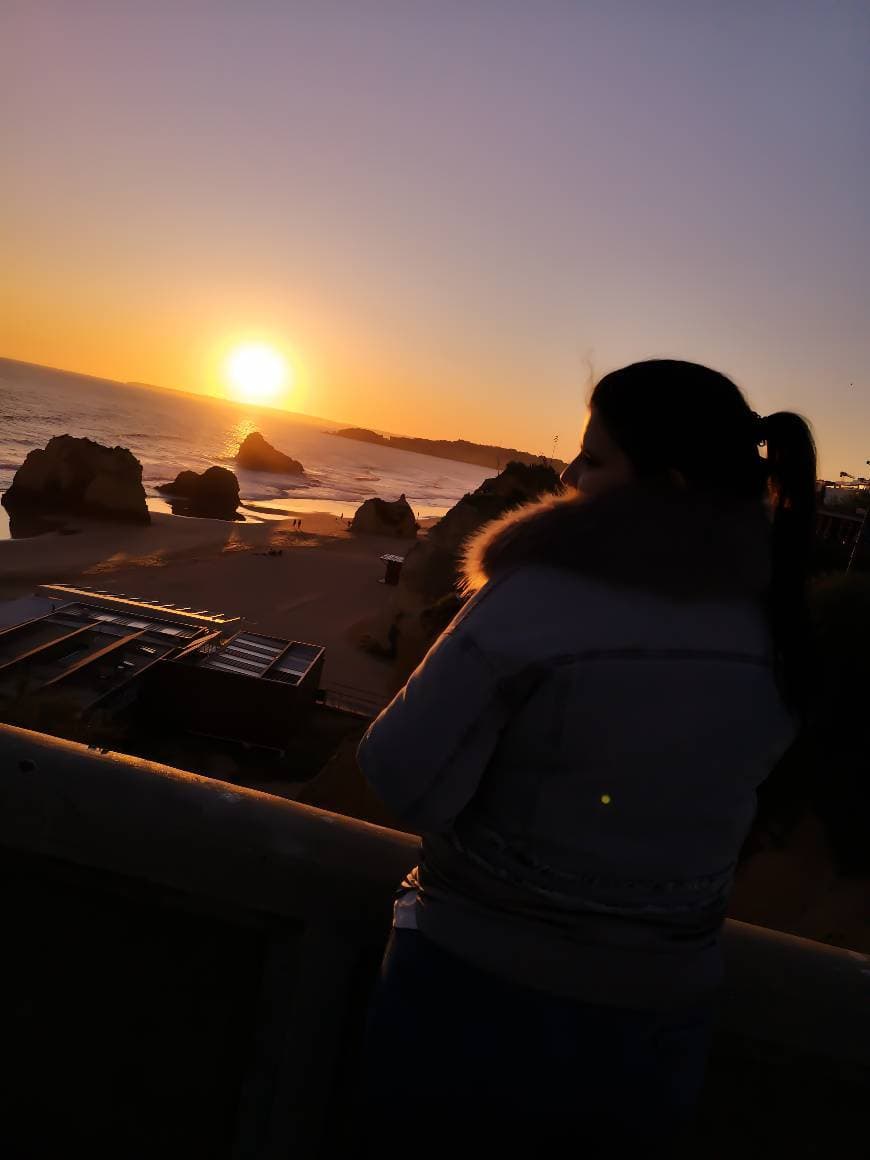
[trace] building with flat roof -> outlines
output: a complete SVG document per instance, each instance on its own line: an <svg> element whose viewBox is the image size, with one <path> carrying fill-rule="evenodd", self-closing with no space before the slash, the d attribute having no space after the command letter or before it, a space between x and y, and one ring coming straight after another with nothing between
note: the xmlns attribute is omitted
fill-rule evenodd
<svg viewBox="0 0 870 1160"><path fill-rule="evenodd" d="M156 663L184 650L208 635L206 627L173 623L156 616L107 608L82 602L69 602L49 612L0 629L0 718L10 722L42 716L40 710L63 704L65 718L80 719L138 679Z"/></svg>
<svg viewBox="0 0 870 1160"><path fill-rule="evenodd" d="M39 585L38 595L57 603L80 601L91 604L96 603L122 612L132 609L145 614L154 615L171 622L194 624L213 629L236 625L240 622L240 616L189 606L182 606L171 602L114 591L105 590L94 586L79 584L52 583Z"/></svg>
<svg viewBox="0 0 870 1160"><path fill-rule="evenodd" d="M213 637L156 667L146 682L148 711L168 717L178 726L218 738L283 749L318 695L326 649L318 645L245 631L226 638Z"/></svg>
<svg viewBox="0 0 870 1160"><path fill-rule="evenodd" d="M150 734L184 732L283 750L318 696L325 655L323 646L238 629L239 618L145 600L123 593L110 594L64 585L46 585L34 599L17 603L6 618L0 617L0 721L96 740L122 710L132 709L137 730ZM75 592L81 599L58 602Z"/></svg>

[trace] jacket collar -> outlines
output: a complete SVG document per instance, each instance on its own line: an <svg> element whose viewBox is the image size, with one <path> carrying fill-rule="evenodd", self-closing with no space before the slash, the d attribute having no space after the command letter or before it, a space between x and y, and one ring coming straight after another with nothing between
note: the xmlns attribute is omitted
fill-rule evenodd
<svg viewBox="0 0 870 1160"><path fill-rule="evenodd" d="M613 491L589 501L574 491L527 504L488 524L466 543L461 571L465 591L473 592L502 571L526 564L546 564L574 571L587 577L683 600L723 597L760 597L768 590L770 575L770 527L762 502L738 502L731 499L640 482Z"/></svg>

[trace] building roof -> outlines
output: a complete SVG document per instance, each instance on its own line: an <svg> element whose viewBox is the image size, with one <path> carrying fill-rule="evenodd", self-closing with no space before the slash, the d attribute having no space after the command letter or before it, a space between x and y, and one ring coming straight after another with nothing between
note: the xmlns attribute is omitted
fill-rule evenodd
<svg viewBox="0 0 870 1160"><path fill-rule="evenodd" d="M134 609L149 616L154 615L170 620L215 627L239 622L240 617L189 606L178 606L171 602L155 600L134 595L109 591L85 585L58 584L40 584L39 594L54 599L73 600L121 609Z"/></svg>
<svg viewBox="0 0 870 1160"><path fill-rule="evenodd" d="M16 703L22 699L62 691L82 710L89 708L161 659L207 635L206 627L172 622L156 617L71 601L45 613L43 605L36 605L37 615L6 626L0 632L0 699ZM32 605L23 605L18 611L24 611Z"/></svg>
<svg viewBox="0 0 870 1160"><path fill-rule="evenodd" d="M198 666L293 685L299 685L325 651L322 646L249 632L239 632L227 641L192 652L183 659Z"/></svg>
<svg viewBox="0 0 870 1160"><path fill-rule="evenodd" d="M57 601L53 601L47 597L38 595L31 595L12 600L0 602L0 629L23 623L37 618L52 612L57 606Z"/></svg>

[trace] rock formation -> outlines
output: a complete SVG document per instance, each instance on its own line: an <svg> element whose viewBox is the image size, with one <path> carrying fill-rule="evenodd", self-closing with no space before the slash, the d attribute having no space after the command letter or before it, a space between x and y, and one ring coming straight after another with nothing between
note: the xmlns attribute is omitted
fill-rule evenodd
<svg viewBox="0 0 870 1160"><path fill-rule="evenodd" d="M377 498L366 500L356 511L350 529L356 532L407 539L416 537L418 527L413 512L403 493L397 501L390 502Z"/></svg>
<svg viewBox="0 0 870 1160"><path fill-rule="evenodd" d="M406 555L390 619L369 642L378 651L387 651L395 657L397 679L403 681L419 662L434 640L462 605L462 597L457 593L458 566L463 546L468 538L489 522L513 508L559 489L559 478L553 469L544 465L529 466L512 461L498 476L485 480L476 491L465 495Z"/></svg>
<svg viewBox="0 0 870 1160"><path fill-rule="evenodd" d="M67 434L53 437L44 448L31 451L15 475L11 486L1 498L8 511L23 513L70 514L146 524L150 522L142 479L142 466L129 449L118 446L111 448L87 438L79 438Z"/></svg>
<svg viewBox="0 0 870 1160"><path fill-rule="evenodd" d="M158 486L157 490L173 498L173 510L186 515L229 520L239 518L236 511L239 501L239 483L234 473L225 468L214 466L199 474L191 470L181 471L173 482Z"/></svg>
<svg viewBox="0 0 870 1160"><path fill-rule="evenodd" d="M242 469L284 474L304 474L304 467L300 462L275 449L259 432L251 432L240 445L235 461Z"/></svg>

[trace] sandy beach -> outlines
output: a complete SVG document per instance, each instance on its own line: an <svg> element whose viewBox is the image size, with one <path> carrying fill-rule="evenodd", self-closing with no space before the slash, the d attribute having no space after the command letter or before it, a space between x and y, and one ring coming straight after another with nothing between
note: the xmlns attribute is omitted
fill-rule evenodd
<svg viewBox="0 0 870 1160"><path fill-rule="evenodd" d="M143 527L75 521L75 534L51 533L31 538L0 541L0 600L25 595L42 583L76 581L126 595L160 599L242 617L245 626L326 646L324 686L336 693L381 705L392 695L393 667L358 648L358 640L371 622L388 608L394 590L379 582L385 568L378 558L385 552L404 554L413 541L349 533L346 522L333 514L301 512L302 530L294 530L291 518L260 523L233 523L152 513L152 525ZM270 549L281 549L281 555L268 555Z"/></svg>

